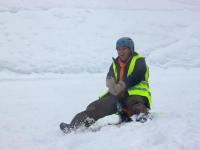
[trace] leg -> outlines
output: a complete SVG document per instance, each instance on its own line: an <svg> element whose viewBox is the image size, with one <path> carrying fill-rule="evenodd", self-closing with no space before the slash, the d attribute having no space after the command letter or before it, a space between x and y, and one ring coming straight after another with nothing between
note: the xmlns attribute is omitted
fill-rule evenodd
<svg viewBox="0 0 200 150"><path fill-rule="evenodd" d="M127 99L127 104L128 110L133 114L131 115L135 115L136 118L134 119L137 121L143 123L150 119L151 121L152 117L150 114L149 112L148 114L148 105L147 101L148 102L146 98L141 96L132 96Z"/></svg>
<svg viewBox="0 0 200 150"><path fill-rule="evenodd" d="M103 98L104 99L98 100L97 100L88 105L85 111L78 113L73 119L70 124L73 127L78 127L82 125L88 127L92 124L97 120L108 115L114 114L117 110L116 108L116 104L118 100L115 96L108 94L108 95Z"/></svg>
<svg viewBox="0 0 200 150"><path fill-rule="evenodd" d="M135 96L137 95L128 97L127 102L127 106L128 110L132 115L142 113L147 113L148 111L146 104L146 98L141 96Z"/></svg>

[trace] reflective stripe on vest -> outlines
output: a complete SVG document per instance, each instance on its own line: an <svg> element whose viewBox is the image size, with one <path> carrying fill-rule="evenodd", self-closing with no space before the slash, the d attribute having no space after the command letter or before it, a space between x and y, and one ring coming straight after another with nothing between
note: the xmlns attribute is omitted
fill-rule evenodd
<svg viewBox="0 0 200 150"><path fill-rule="evenodd" d="M135 66L136 61L140 58L144 58L142 57L143 56L137 55L133 57L130 63L127 76L128 77L132 74Z"/></svg>
<svg viewBox="0 0 200 150"><path fill-rule="evenodd" d="M112 66L114 73L114 75L117 82L118 75L117 72L117 68L115 62L113 62Z"/></svg>
<svg viewBox="0 0 200 150"><path fill-rule="evenodd" d="M134 95L138 95L146 97L148 100L149 108L151 108L152 104L152 99L149 86L148 82L149 74L149 69L147 65L146 66L146 70L147 68L145 75L145 81L142 81L138 84L128 89L128 92L129 96ZM142 56L138 55L137 55L133 57L130 63L128 70L127 77L128 77L133 73L136 62L139 58L143 58ZM114 75L116 80L116 82L118 77L117 68L115 62L114 61L112 65L114 73Z"/></svg>

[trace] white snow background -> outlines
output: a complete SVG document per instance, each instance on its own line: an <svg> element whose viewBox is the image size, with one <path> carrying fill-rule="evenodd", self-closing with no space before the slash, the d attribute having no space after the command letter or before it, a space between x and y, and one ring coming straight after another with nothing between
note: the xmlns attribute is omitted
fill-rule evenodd
<svg viewBox="0 0 200 150"><path fill-rule="evenodd" d="M7 150L19 149L24 150L131 150L200 150L200 41L200 0L84 0L56 0L0 0L0 150ZM85 109L88 104L94 100L106 90L105 83L106 74L112 61L111 57L116 57L115 41L122 36L129 36L135 41L136 51L145 56L150 68L150 82L153 99L152 113L155 119L144 124L138 123L129 123L120 127L105 127L97 132L82 132L65 135L60 132L58 126L61 121L69 122L75 114Z"/></svg>

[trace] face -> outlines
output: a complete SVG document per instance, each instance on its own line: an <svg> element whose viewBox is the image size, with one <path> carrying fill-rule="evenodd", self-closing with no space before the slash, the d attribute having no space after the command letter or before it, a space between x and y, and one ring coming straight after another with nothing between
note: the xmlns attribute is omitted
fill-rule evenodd
<svg viewBox="0 0 200 150"><path fill-rule="evenodd" d="M129 48L125 47L121 47L117 49L118 55L121 61L126 62L129 58L131 54L131 50L130 52Z"/></svg>

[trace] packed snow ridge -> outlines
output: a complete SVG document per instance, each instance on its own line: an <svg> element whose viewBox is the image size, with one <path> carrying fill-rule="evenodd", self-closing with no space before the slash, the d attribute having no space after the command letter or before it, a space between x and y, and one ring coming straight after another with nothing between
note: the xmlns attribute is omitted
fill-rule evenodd
<svg viewBox="0 0 200 150"><path fill-rule="evenodd" d="M85 3L79 0L71 1L62 1L55 2L51 0L38 1L34 2L32 0L26 1L19 0L15 1L1 1L0 25L0 74L7 72L22 74L39 74L54 73L58 74L75 73L96 73L105 72L108 68L111 62L111 56L116 57L115 43L118 38L124 36L132 37L135 42L136 51L145 56L150 65L165 68L173 67L194 68L200 68L200 43L200 34L199 29L200 23L199 19L200 13L200 4L198 0L188 1L179 0L173 1L169 0L164 3L154 0L151 2L142 1L140 2L128 0L127 3L120 0L116 2L111 0L107 2L97 1ZM154 6L153 2L158 4Z"/></svg>

